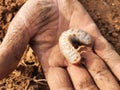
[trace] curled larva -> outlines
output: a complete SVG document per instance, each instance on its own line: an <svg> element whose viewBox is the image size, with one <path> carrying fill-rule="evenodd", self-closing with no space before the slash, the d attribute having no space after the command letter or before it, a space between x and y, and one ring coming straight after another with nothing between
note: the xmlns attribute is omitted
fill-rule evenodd
<svg viewBox="0 0 120 90"><path fill-rule="evenodd" d="M91 36L86 32L82 30L78 29L70 29L68 30L63 32L59 38L59 44L60 50L65 57L70 63L75 64L80 62L81 58L81 57L74 44L75 42L77 45L77 46L82 44L85 45L90 45L92 42Z"/></svg>

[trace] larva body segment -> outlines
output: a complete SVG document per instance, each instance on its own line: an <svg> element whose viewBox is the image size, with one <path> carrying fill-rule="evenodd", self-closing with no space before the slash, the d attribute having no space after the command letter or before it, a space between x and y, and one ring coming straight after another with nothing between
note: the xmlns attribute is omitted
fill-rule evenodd
<svg viewBox="0 0 120 90"><path fill-rule="evenodd" d="M59 44L60 50L65 57L69 62L73 64L78 63L80 62L81 58L80 54L79 53L76 48L75 48L73 44L77 42L77 44L78 42L80 46L80 44L87 45L88 45L92 43L92 40L90 35L84 31L79 29L70 29L68 30L63 32L60 37L59 40Z"/></svg>

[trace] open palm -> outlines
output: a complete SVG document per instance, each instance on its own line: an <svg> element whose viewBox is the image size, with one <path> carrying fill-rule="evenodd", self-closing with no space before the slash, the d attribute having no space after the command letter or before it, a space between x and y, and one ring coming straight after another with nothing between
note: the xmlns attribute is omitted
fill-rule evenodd
<svg viewBox="0 0 120 90"><path fill-rule="evenodd" d="M51 90L85 90L83 89L90 90L98 90L99 87L102 90L114 90L112 89L118 90L120 89L118 84L117 83L117 82L106 66L102 60L102 58L111 69L118 79L120 80L120 75L118 71L118 69L120 66L120 58L118 54L117 54L103 37L100 33L96 25L82 6L77 0L28 0L25 4L20 10L16 16L13 20L10 25L6 36L0 47L2 51L0 54L2 56L0 63L0 78L4 77L6 75L16 68L17 65L28 43L29 43L39 60L42 66L49 85ZM92 36L93 40L94 48L93 46L94 53L93 51L89 51L83 54L83 56L85 59L85 67L82 65L78 66L69 64L62 54L61 53L59 49L58 42L59 37L63 31L67 30L70 28L76 28L84 30L90 34Z"/></svg>

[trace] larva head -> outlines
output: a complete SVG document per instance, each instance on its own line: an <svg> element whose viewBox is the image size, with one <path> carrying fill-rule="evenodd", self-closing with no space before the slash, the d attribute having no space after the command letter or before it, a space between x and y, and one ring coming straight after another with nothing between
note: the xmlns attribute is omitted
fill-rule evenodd
<svg viewBox="0 0 120 90"><path fill-rule="evenodd" d="M73 45L75 48L78 48L79 46L81 46L81 45L91 45L92 44L92 39L91 36L88 33L82 30L79 29L75 29L75 30L73 29L73 30L70 30L70 31L73 31L70 33L69 37L68 37L72 45ZM68 31L69 31L69 30Z"/></svg>
<svg viewBox="0 0 120 90"><path fill-rule="evenodd" d="M90 45L92 43L92 39L90 35L86 32L83 30L79 30L79 32L76 38L78 40L79 40L80 43L86 45Z"/></svg>

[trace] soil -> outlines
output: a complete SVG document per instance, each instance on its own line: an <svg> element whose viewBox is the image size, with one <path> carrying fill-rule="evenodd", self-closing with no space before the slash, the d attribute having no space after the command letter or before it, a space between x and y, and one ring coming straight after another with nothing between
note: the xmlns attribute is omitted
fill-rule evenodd
<svg viewBox="0 0 120 90"><path fill-rule="evenodd" d="M120 5L120 0L79 0L83 5L95 22L99 28L103 36L112 44L116 51L120 54L120 9L119 11ZM16 70L13 72L6 78L0 81L0 90L24 90L22 89L29 90L49 90L49 88L45 79L44 75L42 71L41 65L38 63L37 59L34 54L30 47L28 46ZM11 21L19 9L26 1L27 0L0 0L0 43L1 43L7 31L8 26Z"/></svg>

